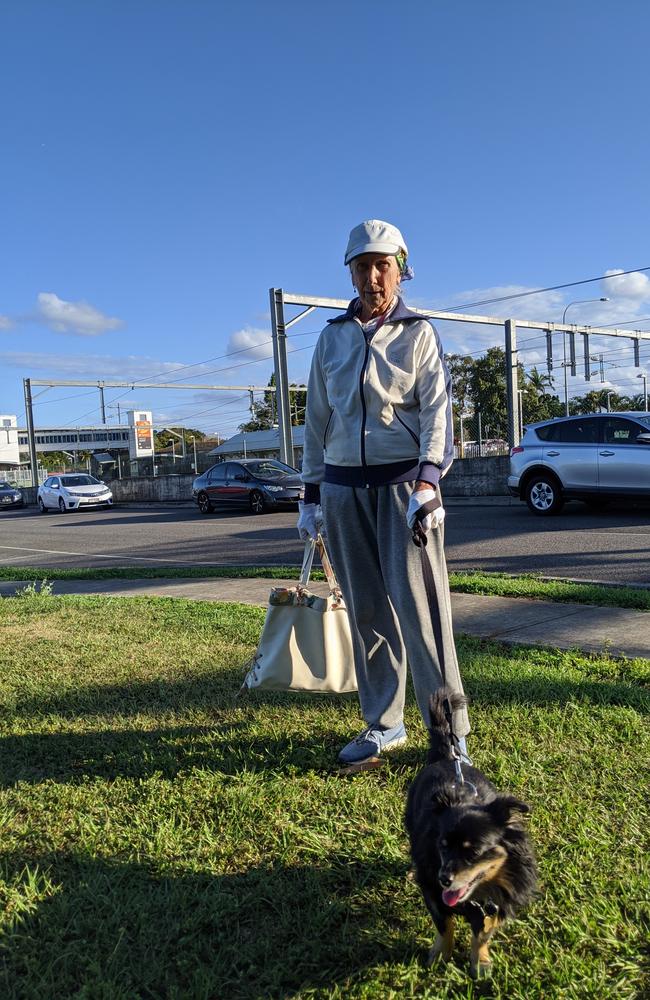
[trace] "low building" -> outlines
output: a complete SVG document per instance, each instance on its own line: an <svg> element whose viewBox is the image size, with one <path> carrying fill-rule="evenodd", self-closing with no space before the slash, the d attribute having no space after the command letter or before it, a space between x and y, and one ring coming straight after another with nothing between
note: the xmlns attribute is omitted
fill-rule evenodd
<svg viewBox="0 0 650 1000"><path fill-rule="evenodd" d="M251 432L240 432L210 451L209 455L219 459L260 457L280 459L280 438L279 431L277 427L271 429ZM295 467L301 468L304 442L304 425L292 426L292 433Z"/></svg>
<svg viewBox="0 0 650 1000"><path fill-rule="evenodd" d="M87 452L113 450L129 450L129 429L127 425L118 426L100 425L101 426L61 427L48 427L35 429L36 454L58 451L71 452L82 451ZM29 455L29 441L27 428L18 428L18 443L21 454Z"/></svg>

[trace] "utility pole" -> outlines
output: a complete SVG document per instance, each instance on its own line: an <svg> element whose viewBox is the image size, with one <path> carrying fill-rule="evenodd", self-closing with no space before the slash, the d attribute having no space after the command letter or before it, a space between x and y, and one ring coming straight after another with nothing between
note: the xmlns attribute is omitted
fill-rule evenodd
<svg viewBox="0 0 650 1000"><path fill-rule="evenodd" d="M29 445L30 463L30 468L32 480L32 486L38 487L38 474L37 457L35 436L33 418L33 410L31 390L31 382L30 378L23 378L26 419Z"/></svg>
<svg viewBox="0 0 650 1000"><path fill-rule="evenodd" d="M286 327L284 317L284 301L282 289L276 288L270 288L271 319L276 389L277 411L280 446L280 460L284 463L293 467L294 462L289 393L286 342Z"/></svg>
<svg viewBox="0 0 650 1000"><path fill-rule="evenodd" d="M510 448L518 445L520 440L520 426L518 384L518 378L519 370L517 352L516 325L515 320L509 319L505 321L506 375L506 386L508 421L508 435ZM479 456L482 451L479 447Z"/></svg>
<svg viewBox="0 0 650 1000"><path fill-rule="evenodd" d="M101 419L104 426L106 423L106 415L104 395L104 390L103 386L99 386L100 399Z"/></svg>

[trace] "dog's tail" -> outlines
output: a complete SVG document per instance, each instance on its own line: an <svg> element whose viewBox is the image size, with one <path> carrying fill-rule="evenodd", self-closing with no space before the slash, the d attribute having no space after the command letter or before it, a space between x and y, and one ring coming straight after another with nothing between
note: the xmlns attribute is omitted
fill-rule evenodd
<svg viewBox="0 0 650 1000"><path fill-rule="evenodd" d="M453 743L450 723L453 713L464 707L467 701L463 695L451 692L448 688L442 687L430 696L429 705L429 727L430 747L428 757L428 763L433 763L445 759L453 759Z"/></svg>

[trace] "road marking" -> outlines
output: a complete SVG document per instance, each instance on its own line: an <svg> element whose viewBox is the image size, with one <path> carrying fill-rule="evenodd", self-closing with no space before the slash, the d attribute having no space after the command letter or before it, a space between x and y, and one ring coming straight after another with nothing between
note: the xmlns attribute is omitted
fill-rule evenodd
<svg viewBox="0 0 650 1000"><path fill-rule="evenodd" d="M210 562L196 560L188 561L181 561L157 558L154 557L130 556L122 554L118 555L112 555L97 553L77 552L61 550L50 550L35 548L0 545L0 549L5 550L21 551L32 553L42 553L50 555L60 555L73 556L90 559L129 560L136 562L153 562L168 565L190 566L199 565L211 566L220 565ZM29 556L25 556L17 558L29 558Z"/></svg>

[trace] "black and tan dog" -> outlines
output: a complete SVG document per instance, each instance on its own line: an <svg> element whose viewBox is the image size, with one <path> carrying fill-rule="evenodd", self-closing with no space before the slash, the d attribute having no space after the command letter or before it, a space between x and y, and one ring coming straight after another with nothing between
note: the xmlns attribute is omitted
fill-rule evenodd
<svg viewBox="0 0 650 1000"><path fill-rule="evenodd" d="M533 897L536 883L536 866L531 844L521 823L521 815L530 811L527 805L513 797L500 794L477 768L463 764L460 776L455 759L449 720L452 712L465 702L462 698L442 688L430 700L430 749L426 765L411 785L408 796L406 819L417 880L438 933L429 955L430 963L439 957L446 962L452 955L455 916L462 916L470 923L472 931L471 972L475 978L489 975L491 964L488 946L494 931Z"/></svg>

